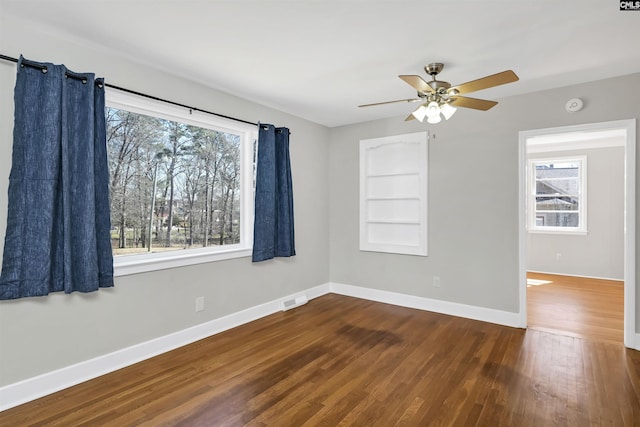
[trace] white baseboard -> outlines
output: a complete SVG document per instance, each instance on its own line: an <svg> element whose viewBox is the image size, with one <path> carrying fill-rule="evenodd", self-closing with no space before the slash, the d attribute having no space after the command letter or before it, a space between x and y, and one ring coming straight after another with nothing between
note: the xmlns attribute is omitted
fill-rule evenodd
<svg viewBox="0 0 640 427"><path fill-rule="evenodd" d="M521 327L519 313L515 313L468 305L398 293L332 282L330 285L331 292L338 294L406 307L476 320L513 327Z"/></svg>
<svg viewBox="0 0 640 427"><path fill-rule="evenodd" d="M5 410L114 371L177 348L266 316L282 310L283 301L301 296L305 296L310 300L331 292L329 284L324 284L269 302L164 336L66 367L5 386L0 388L0 411Z"/></svg>
<svg viewBox="0 0 640 427"><path fill-rule="evenodd" d="M619 281L623 282L625 278L619 279L621 278L613 278L593 276L589 276L572 274L553 272L542 271L534 270L527 270L528 273L533 273L553 275L572 277L581 278L591 279L604 280L615 281Z"/></svg>

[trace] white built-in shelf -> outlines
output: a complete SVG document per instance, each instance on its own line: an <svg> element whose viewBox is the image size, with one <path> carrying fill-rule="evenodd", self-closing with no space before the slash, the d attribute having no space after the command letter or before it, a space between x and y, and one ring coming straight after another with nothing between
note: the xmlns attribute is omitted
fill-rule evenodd
<svg viewBox="0 0 640 427"><path fill-rule="evenodd" d="M360 141L360 249L364 251L386 252L427 256L427 140L428 136L426 132L415 133Z"/></svg>

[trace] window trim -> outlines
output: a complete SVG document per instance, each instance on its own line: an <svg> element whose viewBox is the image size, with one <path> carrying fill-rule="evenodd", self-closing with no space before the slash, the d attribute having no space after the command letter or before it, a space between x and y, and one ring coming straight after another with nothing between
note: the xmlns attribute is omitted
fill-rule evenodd
<svg viewBox="0 0 640 427"><path fill-rule="evenodd" d="M587 155L574 155L576 156L550 157L538 157L529 159L527 164L529 171L528 175L527 196L528 205L527 224L527 232L534 234L575 235L588 235L587 224ZM567 162L575 162L579 163L579 190L578 194L579 202L578 212L579 223L579 227L543 226L536 225L536 186L535 165L542 163L565 163Z"/></svg>
<svg viewBox="0 0 640 427"><path fill-rule="evenodd" d="M241 139L240 150L241 173L240 180L241 195L240 200L241 226L240 243L229 245L162 252L114 256L114 277L198 264L252 256L254 212L253 144L257 137L257 129L251 125L176 106L114 89L108 88L105 92L106 107L122 109L132 112L239 135Z"/></svg>

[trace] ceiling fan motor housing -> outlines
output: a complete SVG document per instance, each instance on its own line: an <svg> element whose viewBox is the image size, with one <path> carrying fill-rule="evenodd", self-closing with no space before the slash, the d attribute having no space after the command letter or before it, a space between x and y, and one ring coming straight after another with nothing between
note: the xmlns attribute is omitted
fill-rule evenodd
<svg viewBox="0 0 640 427"><path fill-rule="evenodd" d="M433 92L424 92L418 95L422 97L422 98L426 98L430 101L434 101L439 102L443 101L447 103L451 101L451 97L455 96L457 94L455 90L450 90L451 86L449 82L433 80L426 83L433 89Z"/></svg>
<svg viewBox="0 0 640 427"><path fill-rule="evenodd" d="M447 91L451 86L452 85L448 82L435 80L433 80L426 83L434 90L432 91L442 94L446 93Z"/></svg>
<svg viewBox="0 0 640 427"><path fill-rule="evenodd" d="M431 75L434 79L435 81L435 76L441 72L444 67L444 63L431 63L427 65L424 68L427 74Z"/></svg>

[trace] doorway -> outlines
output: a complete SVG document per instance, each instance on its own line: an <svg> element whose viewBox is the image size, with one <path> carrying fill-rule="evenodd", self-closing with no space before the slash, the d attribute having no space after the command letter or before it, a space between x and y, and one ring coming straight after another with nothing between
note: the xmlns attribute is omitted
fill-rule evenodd
<svg viewBox="0 0 640 427"><path fill-rule="evenodd" d="M582 146L592 144L606 136L618 135L621 147L624 151L623 169L622 173L624 182L623 197L623 251L622 258L624 305L624 345L635 349L638 344L635 339L635 312L636 308L635 279L635 178L636 159L635 150L636 139L635 134L636 120L626 120L525 131L520 132L519 155L519 274L520 326L527 327L527 270L528 253L527 240L532 219L527 216L527 201L526 174L530 167L528 163L528 147L535 146L544 150L557 151L566 150L567 146L575 146L579 140ZM552 255L558 259L563 255L558 252Z"/></svg>

